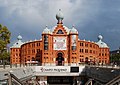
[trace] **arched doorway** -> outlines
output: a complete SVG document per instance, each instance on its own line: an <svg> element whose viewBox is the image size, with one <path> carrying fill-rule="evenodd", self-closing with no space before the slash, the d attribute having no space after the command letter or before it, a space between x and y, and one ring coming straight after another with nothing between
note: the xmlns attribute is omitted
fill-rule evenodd
<svg viewBox="0 0 120 85"><path fill-rule="evenodd" d="M56 63L59 67L60 66L64 65L64 61L63 54L61 52L57 54Z"/></svg>

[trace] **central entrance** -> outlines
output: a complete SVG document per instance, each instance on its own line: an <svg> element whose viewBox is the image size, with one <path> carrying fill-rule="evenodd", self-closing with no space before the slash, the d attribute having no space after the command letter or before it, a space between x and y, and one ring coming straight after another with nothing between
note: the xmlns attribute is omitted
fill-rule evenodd
<svg viewBox="0 0 120 85"><path fill-rule="evenodd" d="M50 85L73 85L73 77L71 76L48 76L47 79L47 83Z"/></svg>
<svg viewBox="0 0 120 85"><path fill-rule="evenodd" d="M56 63L56 65L60 66L64 65L64 61L63 54L61 52L57 54Z"/></svg>

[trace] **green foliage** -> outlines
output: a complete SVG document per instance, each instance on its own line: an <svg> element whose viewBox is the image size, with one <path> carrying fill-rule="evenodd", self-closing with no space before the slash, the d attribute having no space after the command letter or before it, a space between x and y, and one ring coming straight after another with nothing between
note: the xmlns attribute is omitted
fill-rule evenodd
<svg viewBox="0 0 120 85"><path fill-rule="evenodd" d="M2 60L7 58L8 56L9 58L9 54L7 50L9 50L7 48L7 44L11 43L10 42L10 38L11 34L7 27L6 26L2 26L0 23L0 59L2 59Z"/></svg>
<svg viewBox="0 0 120 85"><path fill-rule="evenodd" d="M113 62L120 61L120 54L115 54L110 56L110 61Z"/></svg>

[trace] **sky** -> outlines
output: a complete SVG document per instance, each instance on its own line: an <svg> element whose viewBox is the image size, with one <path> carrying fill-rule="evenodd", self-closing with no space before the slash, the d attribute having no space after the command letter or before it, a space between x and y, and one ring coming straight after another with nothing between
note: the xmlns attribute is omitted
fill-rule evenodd
<svg viewBox="0 0 120 85"><path fill-rule="evenodd" d="M97 38L99 34L103 36L103 40L110 48L110 50L114 50L119 48L120 44L120 0L0 0L0 24L4 25L2 26L7 26L11 33L11 42L10 46L17 40L17 36L20 34L23 38L23 42L26 41L38 39L41 39L41 35L46 26L47 25L49 29L51 29L55 26L57 25L56 15L57 13L60 8L64 15L63 23L64 25L71 29L74 24L75 28L79 31L79 37L81 40L85 39L85 40L97 42L98 41Z"/></svg>

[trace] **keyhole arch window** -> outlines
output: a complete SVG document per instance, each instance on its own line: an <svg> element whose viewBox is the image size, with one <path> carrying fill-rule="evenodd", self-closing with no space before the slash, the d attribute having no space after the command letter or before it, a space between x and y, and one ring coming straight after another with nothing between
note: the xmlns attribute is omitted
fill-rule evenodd
<svg viewBox="0 0 120 85"><path fill-rule="evenodd" d="M57 33L58 34L64 34L64 33L60 28Z"/></svg>

